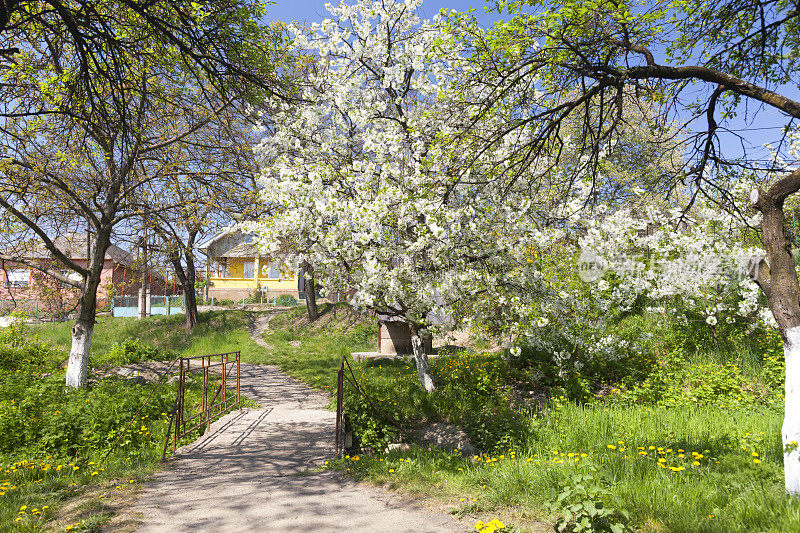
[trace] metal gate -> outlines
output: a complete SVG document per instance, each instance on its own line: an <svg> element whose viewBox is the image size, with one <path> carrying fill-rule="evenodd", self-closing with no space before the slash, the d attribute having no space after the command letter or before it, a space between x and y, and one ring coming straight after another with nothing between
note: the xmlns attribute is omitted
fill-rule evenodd
<svg viewBox="0 0 800 533"><path fill-rule="evenodd" d="M172 428L173 438L173 450L177 447L178 441L187 434L204 425L209 428L213 418L237 407L241 408L240 387L240 351L181 358L179 360L179 384L174 407L166 437L163 454L165 458ZM199 411L188 412L186 403L187 379L191 374L202 372L202 390ZM235 379L235 393L227 389ZM235 368L235 376L231 375Z"/></svg>

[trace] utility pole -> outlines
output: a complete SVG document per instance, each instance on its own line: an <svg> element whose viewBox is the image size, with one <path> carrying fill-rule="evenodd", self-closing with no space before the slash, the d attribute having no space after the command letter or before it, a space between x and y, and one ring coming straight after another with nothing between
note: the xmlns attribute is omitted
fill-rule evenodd
<svg viewBox="0 0 800 533"><path fill-rule="evenodd" d="M147 226L143 219L143 232L137 241L137 251L141 246L141 251L139 265L141 269L141 285L139 291L138 307L140 320L151 315L151 306L150 297L148 264L147 245Z"/></svg>

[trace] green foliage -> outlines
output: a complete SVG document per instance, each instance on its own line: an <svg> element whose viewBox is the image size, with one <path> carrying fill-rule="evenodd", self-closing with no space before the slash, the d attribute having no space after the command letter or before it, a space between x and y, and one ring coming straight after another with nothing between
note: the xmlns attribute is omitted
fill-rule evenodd
<svg viewBox="0 0 800 533"><path fill-rule="evenodd" d="M780 339L776 333L772 332L762 336L752 336L748 339L749 347L743 339L739 344L739 355L761 353L755 361L743 358L733 360L726 354L703 352L690 356L679 348L675 348L656 365L647 377L641 380L632 380L613 390L609 398L611 402L634 404L641 403L670 406L684 406L688 405L730 407L765 407L777 409L782 408L785 367Z"/></svg>
<svg viewBox="0 0 800 533"><path fill-rule="evenodd" d="M2 343L14 347L24 344L26 341L26 330L25 321L28 316L26 312L18 310L14 310L10 315L12 320L8 326L4 328L0 328L0 343Z"/></svg>
<svg viewBox="0 0 800 533"><path fill-rule="evenodd" d="M177 357L176 353L169 350L165 351L161 350L156 347L142 343L140 340L128 338L120 342L115 342L111 347L106 355L102 359L103 363L122 366L131 363L143 361L153 361L169 359L173 359Z"/></svg>
<svg viewBox="0 0 800 533"><path fill-rule="evenodd" d="M289 294L280 294L275 300L275 305L281 307L293 307L299 304L296 298Z"/></svg>
<svg viewBox="0 0 800 533"><path fill-rule="evenodd" d="M64 388L63 373L57 363L65 355L31 341L19 348L0 346L0 432L4 437L0 441L0 456L23 457L29 458L42 454L64 457L90 457L108 449L143 402L143 393L153 386L132 386L120 378L102 380L89 389ZM174 399L174 387L161 387L141 413L141 427L163 419ZM138 431L138 425L122 444L133 453L145 444L154 445L152 439L146 441L152 434L150 429Z"/></svg>
<svg viewBox="0 0 800 533"><path fill-rule="evenodd" d="M467 354L443 355L433 359L431 367L434 378L440 387L431 397L432 408L431 417L451 422L462 427L469 435L474 444L484 450L507 449L521 444L527 432L516 412L512 409L509 382L514 372L500 354Z"/></svg>
<svg viewBox="0 0 800 533"><path fill-rule="evenodd" d="M675 312L683 318L679 321L670 319L668 326L671 344L675 348L686 353L704 352L735 353L749 346L758 345L775 344L777 335L773 328L754 318L750 320L729 316L724 320L720 316L720 321L714 325L709 325L706 321L707 316L697 308L685 304L676 298L671 304L675 307ZM665 329L663 324L661 329Z"/></svg>
<svg viewBox="0 0 800 533"><path fill-rule="evenodd" d="M420 386L413 360L384 362L376 366L368 363L354 366L355 379L368 396L368 401L351 386L347 387L345 395L345 411L349 417L359 445L383 449L388 443L413 429L416 425L431 421L442 421L454 424L464 429L474 444L484 450L498 450L521 445L527 436L527 429L520 417L511 407L510 389L506 384L510 369L499 354L463 354L459 355L442 355L431 360L431 370L438 389L433 393L428 393Z"/></svg>
<svg viewBox="0 0 800 533"><path fill-rule="evenodd" d="M103 380L91 389L66 390L60 375L56 374L43 379L35 374L17 374L16 379L2 385L3 402L0 406L0 431L4 436L0 445L0 455L30 457L45 454L61 457L94 457L111 447L143 402L143 392L151 387L132 386L121 379ZM139 453L143 446L157 446L159 439L153 436L152 427L155 422L163 431L165 415L171 408L175 392L173 387L161 387L140 414L140 420L119 445L131 454ZM155 431L156 436L161 436L162 431Z"/></svg>
<svg viewBox="0 0 800 533"><path fill-rule="evenodd" d="M594 532L625 533L633 530L627 525L629 514L623 510L607 506L605 502L614 500L607 481L596 477L597 469L590 464L581 465L580 471L570 476L563 490L552 504L560 513L555 525L556 531L563 533Z"/></svg>

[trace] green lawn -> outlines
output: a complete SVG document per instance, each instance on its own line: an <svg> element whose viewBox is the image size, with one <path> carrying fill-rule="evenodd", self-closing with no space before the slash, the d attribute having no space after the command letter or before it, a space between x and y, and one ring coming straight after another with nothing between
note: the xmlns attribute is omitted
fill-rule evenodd
<svg viewBox="0 0 800 533"><path fill-rule="evenodd" d="M92 364L112 363L106 356L114 343L129 339L137 340L145 344L154 346L164 353L174 352L175 355L184 357L241 350L243 362L255 362L265 357L266 350L252 341L249 334L248 327L259 313L255 312L236 310L228 311L213 311L201 313L195 330L190 333L185 328L183 315L153 316L143 320L127 318L99 317L95 326L92 341ZM70 333L72 322L57 323L54 328L49 324L31 326L30 329L47 344L55 348L68 352L71 340Z"/></svg>
<svg viewBox="0 0 800 533"><path fill-rule="evenodd" d="M384 364L353 363L354 374L371 396L371 404L348 388L345 403L359 443L379 453L358 452L328 464L356 477L435 501L458 514L467 514L485 522L499 517L510 531L538 531L555 523L561 511L550 504L562 493L566 504L598 504L628 512L627 526L645 532L800 531L800 501L783 495L779 387L783 369L770 346L768 364L753 363L744 375L731 362L715 361L712 355L687 358L665 373L645 382L647 389L630 388L615 401L599 400L579 404L556 394L539 409L519 409L513 401L510 384L525 379L525 372L506 363L501 355L465 353L440 356L431 362L439 390L430 396L419 387L413 362L402 360ZM249 337L248 328L256 316L248 311L205 312L196 331L188 335L179 316L135 320L102 318L95 329L93 360L96 364L112 362L107 354L114 342L129 338L186 356L242 349L243 361L273 364L306 383L330 392L340 357L348 352L369 350L375 343L375 323L340 306L323 306L323 318L309 325L300 307L272 319L270 332L263 336L270 348L259 347ZM403 438L404 431L427 420L442 420L462 426L483 452L479 459L414 447L408 452L381 453L386 444ZM68 323L51 330L49 325L35 327L39 337L61 350L68 346ZM67 484L36 504L57 507L69 489ZM77 484L86 487L110 478L102 471L94 481L89 470ZM153 468L148 460L114 470L118 473ZM17 497L2 516L14 517L26 500ZM752 377L759 386L750 392L736 388ZM386 423L385 416L399 421L404 430ZM39 455L37 464L56 463Z"/></svg>

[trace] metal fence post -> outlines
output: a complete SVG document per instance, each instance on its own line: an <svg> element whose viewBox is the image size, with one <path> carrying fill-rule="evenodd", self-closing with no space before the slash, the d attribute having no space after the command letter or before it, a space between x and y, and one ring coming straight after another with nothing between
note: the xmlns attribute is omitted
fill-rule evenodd
<svg viewBox="0 0 800 533"><path fill-rule="evenodd" d="M340 361L340 365L337 374L336 412L335 437L335 453L337 458L343 455L342 451L340 451L340 447L343 443L341 437L343 426L342 428L343 408L343 392L344 364L344 355Z"/></svg>
<svg viewBox="0 0 800 533"><path fill-rule="evenodd" d="M205 357L201 359L203 366L203 379L202 402L202 408L206 416L206 421L207 431L210 426L210 416L208 406L208 368ZM210 363L210 357L209 360Z"/></svg>

